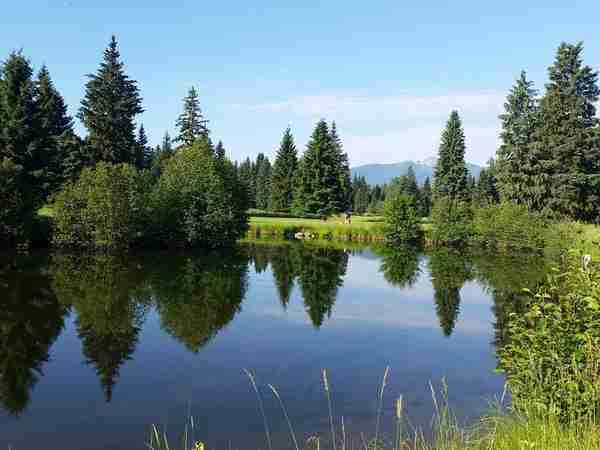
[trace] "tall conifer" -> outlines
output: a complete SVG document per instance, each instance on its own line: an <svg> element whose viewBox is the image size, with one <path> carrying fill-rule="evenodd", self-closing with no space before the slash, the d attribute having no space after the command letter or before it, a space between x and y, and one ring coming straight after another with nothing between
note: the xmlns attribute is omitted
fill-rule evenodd
<svg viewBox="0 0 600 450"><path fill-rule="evenodd" d="M297 152L293 137L290 128L286 128L273 166L271 182L271 205L274 210L288 210L292 205L294 189L294 176L298 166Z"/></svg>
<svg viewBox="0 0 600 450"><path fill-rule="evenodd" d="M208 137L209 133L207 126L208 121L204 117L201 109L197 90L192 86L183 101L183 111L178 118L176 124L178 128L178 134L174 141L190 147L200 136Z"/></svg>
<svg viewBox="0 0 600 450"><path fill-rule="evenodd" d="M464 133L459 115L457 111L452 112L442 135L437 164L435 169L434 194L436 198L446 197L452 200L460 200L468 200L467 173L464 156L465 156L465 138Z"/></svg>

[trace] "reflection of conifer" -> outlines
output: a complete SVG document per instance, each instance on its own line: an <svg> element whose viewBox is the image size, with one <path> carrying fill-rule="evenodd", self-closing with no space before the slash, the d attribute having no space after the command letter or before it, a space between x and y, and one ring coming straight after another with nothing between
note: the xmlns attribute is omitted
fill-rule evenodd
<svg viewBox="0 0 600 450"><path fill-rule="evenodd" d="M126 361L131 360L137 344L142 324L147 310L149 294L145 288L140 274L142 265L132 258L124 258L106 254L98 254L91 256L75 257L63 255L53 258L54 289L61 303L72 305L77 313L76 325L86 359L86 364L94 365L107 402L111 400L114 388L119 376L120 368Z"/></svg>
<svg viewBox="0 0 600 450"><path fill-rule="evenodd" d="M217 334L219 330L229 323L239 310L247 289L248 258L238 251L199 255L189 258L183 257L163 258L163 266L152 283L163 329L180 341L191 351L196 353Z"/></svg>
<svg viewBox="0 0 600 450"><path fill-rule="evenodd" d="M325 316L330 316L336 299L338 288L342 286L348 263L348 254L343 251L326 248L297 247L299 284L307 312L314 326L318 329L323 323Z"/></svg>
<svg viewBox="0 0 600 450"><path fill-rule="evenodd" d="M290 249L288 246L277 249L271 260L273 275L281 303L284 308L287 308L290 299L294 284L294 279L295 275L293 258Z"/></svg>
<svg viewBox="0 0 600 450"><path fill-rule="evenodd" d="M16 261L12 259L8 261L0 260L0 401L10 414L18 415L24 411L30 401L30 393L40 376L43 376L43 365L49 360L49 350L63 328L66 309L58 303L50 286L49 278L43 274L39 266L23 267ZM25 262L32 262L28 257Z"/></svg>
<svg viewBox="0 0 600 450"><path fill-rule="evenodd" d="M450 336L454 330L460 309L460 290L466 281L470 279L471 273L470 263L466 256L454 251L446 249L439 249L434 251L430 254L429 265L434 291L434 299L436 306L436 310L442 331L445 336Z"/></svg>

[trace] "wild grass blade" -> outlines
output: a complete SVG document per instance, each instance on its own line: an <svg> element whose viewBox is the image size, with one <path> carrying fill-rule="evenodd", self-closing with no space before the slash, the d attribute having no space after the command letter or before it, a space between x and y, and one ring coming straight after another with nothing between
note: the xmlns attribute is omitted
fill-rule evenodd
<svg viewBox="0 0 600 450"><path fill-rule="evenodd" d="M322 375L326 396L328 401L329 417L333 450L336 450L336 440L334 424L332 404L331 397L330 387L327 375L327 370L323 368Z"/></svg>
<svg viewBox="0 0 600 450"><path fill-rule="evenodd" d="M389 374L390 368L391 367L387 366L384 372L382 383L380 388L378 402L379 402L376 417L375 438L375 446L377 447L378 443L379 431L381 414L383 407L383 397L385 388L387 383L387 379Z"/></svg>
<svg viewBox="0 0 600 450"><path fill-rule="evenodd" d="M268 423L264 409L262 398L258 389L254 375L247 369L243 369L249 379L254 391L256 394L259 406L260 412L262 416L265 432L268 448L270 450L272 450L272 443Z"/></svg>
<svg viewBox="0 0 600 450"><path fill-rule="evenodd" d="M291 437L295 446L296 450L300 450L296 437L291 421L289 418L287 411L285 407L282 399L278 391L273 385L269 384L269 388L271 389L275 396L278 400L288 425Z"/></svg>

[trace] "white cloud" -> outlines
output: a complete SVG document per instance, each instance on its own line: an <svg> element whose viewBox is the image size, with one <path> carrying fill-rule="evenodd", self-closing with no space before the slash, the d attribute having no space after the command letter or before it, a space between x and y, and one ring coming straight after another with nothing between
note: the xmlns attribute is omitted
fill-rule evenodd
<svg viewBox="0 0 600 450"><path fill-rule="evenodd" d="M352 164L396 162L407 159L423 159L436 154L441 132L452 109L458 110L462 117L467 139L467 160L482 164L493 155L498 144L499 123L498 116L501 112L505 95L492 91L483 91L438 95L418 95L406 94L390 96L376 96L333 94L294 96L279 102L267 103L250 106L236 105L238 109L249 110L256 114L283 116L304 127L309 127L320 118L336 120Z"/></svg>

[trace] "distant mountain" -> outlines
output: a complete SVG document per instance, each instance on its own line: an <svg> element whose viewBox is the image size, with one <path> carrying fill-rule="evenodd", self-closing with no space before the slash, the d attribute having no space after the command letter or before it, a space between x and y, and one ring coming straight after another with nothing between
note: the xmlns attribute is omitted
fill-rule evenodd
<svg viewBox="0 0 600 450"><path fill-rule="evenodd" d="M381 185L390 181L394 178L407 174L409 166L412 166L419 184L422 184L427 177L433 179L434 170L436 162L436 158L432 157L422 161L403 161L398 163L386 164L369 164L351 168L352 176L364 176L369 184L373 185L377 183ZM475 164L467 163L467 168L473 176L478 177L482 167Z"/></svg>

